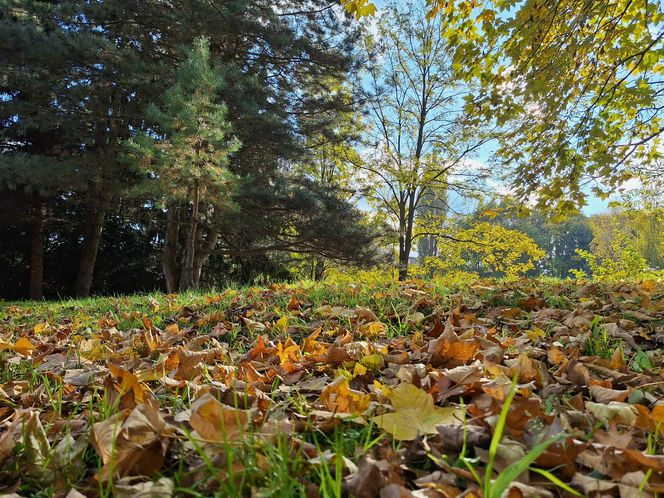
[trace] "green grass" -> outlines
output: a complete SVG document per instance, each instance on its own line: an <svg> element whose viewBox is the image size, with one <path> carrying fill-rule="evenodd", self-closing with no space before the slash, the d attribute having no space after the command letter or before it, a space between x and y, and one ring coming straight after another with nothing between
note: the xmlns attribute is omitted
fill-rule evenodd
<svg viewBox="0 0 664 498"><path fill-rule="evenodd" d="M218 350L220 356L203 364L195 382L174 388L153 377L143 383L160 410L181 431L171 435L165 461L151 479L169 478L177 496L208 496L305 497L315 488L323 498L347 496L345 477L363 456L407 458L411 477L451 466L465 468L473 478L456 480L460 489L475 484L489 498L501 496L513 479L529 470L556 487L574 495L551 470L533 466L536 458L556 441L528 441L525 459L495 473L496 452L506 432L507 417L517 390L514 383L506 401L494 412L490 423L469 417L464 423L482 425L492 435L487 461L481 461L467 444L448 462L432 454L426 446L400 442L376 427L370 416L312 422L323 409L318 390L298 388L300 383L315 378L333 379L341 375L353 382L355 365L367 367L357 384L363 395L371 395L371 414L391 409L389 401L376 395L372 381L404 382L410 371L398 364L373 363L365 358L409 351L415 362L426 366L428 341L435 339L426 335L438 320L443 326L453 310L463 306L477 315L478 321L464 325L458 316L454 325L466 341L482 332L486 344L504 343L503 358L516 359L530 340L525 332L541 325L544 335L535 346L544 350L552 335L553 325L537 324L535 313L524 311L515 319L503 320L501 311L519 306L528 298L571 313L577 306L579 287L571 281L530 282L488 282L475 286L452 286L440 281L402 285L392 281L363 282L357 285L309 282L265 288L248 288L166 295L158 293L61 301L0 303L0 342L10 346L22 337L37 346L28 359L6 347L0 351L0 388L12 394L0 400L0 415L5 423L14 411L36 410L48 436L47 462L54 459L58 442L71 432L86 438L91 426L132 408L126 390L107 374L75 389L65 381L66 371L48 363L50 355L61 354L70 362L66 370L100 368L117 363L133 373L163 366L179 350L196 353ZM307 367L306 376L290 379L286 368L273 378L253 380L225 377L221 367L240 368L244 357L256 347L258 336L267 336L275 345L291 339L300 348L319 327L324 344L352 344L362 351L355 359L331 366L324 363ZM19 479L22 496L55 496L74 487L103 497L116 495L119 479L95 480L105 463L89 444L66 475L28 475L23 472L36 436L24 427L11 456L0 462L0 494L9 483ZM259 411L266 420L253 421L239 439L208 444L192 433L186 422L175 424L174 418L190 409L193 402L204 392L210 392L226 405L241 409L263 406ZM606 333L600 309L578 348L583 355L605 362L624 344ZM362 324L351 316L329 317L317 310L323 306L370 309L386 329L378 337L363 337L359 331ZM628 364L634 372L654 369L653 353L639 350L630 355ZM144 335L149 332L166 341L168 328L177 326L177 334L168 347L151 349ZM259 376L284 365L276 353L270 361L247 361ZM562 401L572 395L542 399L542 407L547 416L560 416ZM267 435L260 431L268 419L288 418L292 427ZM644 435L648 453L661 450L661 431ZM444 368L427 368L432 393L446 388L434 382ZM620 296L614 298L625 305L624 316L639 309L640 303ZM441 403L454 406L464 402L459 394ZM90 342L103 349L98 358L87 349ZM600 286L596 293L605 297L610 290ZM255 330L246 324L246 318L260 325ZM574 338L558 339L565 348ZM653 326L645 323L644 336ZM550 373L560 368L545 365ZM286 316L286 326L276 326Z"/></svg>

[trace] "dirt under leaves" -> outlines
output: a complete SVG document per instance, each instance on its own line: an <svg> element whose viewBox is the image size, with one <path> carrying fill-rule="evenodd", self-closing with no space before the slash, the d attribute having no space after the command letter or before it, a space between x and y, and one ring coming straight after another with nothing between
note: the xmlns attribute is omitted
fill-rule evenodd
<svg viewBox="0 0 664 498"><path fill-rule="evenodd" d="M508 488L504 496L588 496L653 497L664 491L664 289L653 282L607 285L523 281L510 284L483 284L455 293L443 293L425 282L352 286L348 288L280 286L193 297L187 302L174 296L108 300L103 307L80 302L57 308L33 304L7 306L0 313L0 492L6 496L246 496L489 497L484 474L490 462L492 481L512 463L522 461L542 441L552 443ZM516 387L500 442L494 435L514 383ZM537 469L544 469L570 488L557 484Z"/></svg>

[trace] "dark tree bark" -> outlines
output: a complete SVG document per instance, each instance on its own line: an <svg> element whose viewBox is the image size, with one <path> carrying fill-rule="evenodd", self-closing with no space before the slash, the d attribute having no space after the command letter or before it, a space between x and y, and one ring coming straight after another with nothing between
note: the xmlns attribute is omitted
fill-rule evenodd
<svg viewBox="0 0 664 498"><path fill-rule="evenodd" d="M404 248L400 250L398 266L398 280L401 281L408 279L409 259L411 244L407 237L404 237L403 247Z"/></svg>
<svg viewBox="0 0 664 498"><path fill-rule="evenodd" d="M213 229L208 229L206 239L200 238L197 245L194 259L193 272L193 280L194 288L199 288L202 269L215 247L219 236L219 232Z"/></svg>
<svg viewBox="0 0 664 498"><path fill-rule="evenodd" d="M325 260L321 258L315 258L313 264L313 281L322 281L325 275L326 268L325 267Z"/></svg>
<svg viewBox="0 0 664 498"><path fill-rule="evenodd" d="M197 241L199 234L199 218L200 196L200 188L197 180L192 189L192 211L189 229L187 236L182 268L180 279L179 290L185 290L195 288L194 266Z"/></svg>
<svg viewBox="0 0 664 498"><path fill-rule="evenodd" d="M408 278L408 272L410 261L410 254L412 249L413 237L414 220L416 209L415 197L416 195L415 188L408 191L408 204L404 230L403 250L400 254L399 269L399 274L398 279L402 281ZM417 159L419 162L419 157Z"/></svg>
<svg viewBox="0 0 664 498"><path fill-rule="evenodd" d="M30 252L29 275L29 298L35 300L40 300L43 296L43 272L44 268L43 264L44 252L44 229L46 218L46 205L41 201L36 201L32 208Z"/></svg>
<svg viewBox="0 0 664 498"><path fill-rule="evenodd" d="M407 248L408 237L407 232L405 199L403 193L401 193L401 198L399 204L399 249L397 265L398 267L398 280L402 281L406 279L408 275L409 251Z"/></svg>
<svg viewBox="0 0 664 498"><path fill-rule="evenodd" d="M75 286L75 295L78 297L89 297L93 280L94 269L102 233L107 206L107 200L103 198L91 200L86 208L84 224L84 238L79 263L79 268Z"/></svg>
<svg viewBox="0 0 664 498"><path fill-rule="evenodd" d="M180 205L174 204L167 208L167 221L162 262L162 268L166 285L167 292L176 292L178 287L179 272L177 256L178 250L178 243L180 224Z"/></svg>

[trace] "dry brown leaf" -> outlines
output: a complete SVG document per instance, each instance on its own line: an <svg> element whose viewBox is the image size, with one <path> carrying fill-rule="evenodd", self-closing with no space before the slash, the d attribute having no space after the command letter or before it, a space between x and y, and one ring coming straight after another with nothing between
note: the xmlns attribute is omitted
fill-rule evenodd
<svg viewBox="0 0 664 498"><path fill-rule="evenodd" d="M617 401L622 402L626 400L628 396L630 391L626 390L616 390L594 385L589 387L589 390L595 400L600 403L608 403L612 401Z"/></svg>
<svg viewBox="0 0 664 498"><path fill-rule="evenodd" d="M585 496L614 496L613 491L617 490L617 484L612 482L590 477L580 473L576 473L572 479L571 484L580 488L581 488Z"/></svg>
<svg viewBox="0 0 664 498"><path fill-rule="evenodd" d="M90 443L102 459L104 465L96 477L100 480L105 481L109 478L111 473L121 477L125 476L140 475L150 476L161 468L169 443L167 436L171 431L158 412L146 404L142 404L131 410L124 410L101 422L95 423L92 428Z"/></svg>
<svg viewBox="0 0 664 498"><path fill-rule="evenodd" d="M518 374L518 379L520 383L527 383L535 381L539 387L543 384L540 372L536 367L532 359L526 353L520 353L516 360L505 361L505 364L511 368L507 375L511 378L514 374Z"/></svg>
<svg viewBox="0 0 664 498"><path fill-rule="evenodd" d="M155 481L150 481L138 480L135 478L124 478L117 481L114 485L113 489L115 498L167 498L172 497L175 491L175 487L173 481L165 476Z"/></svg>
<svg viewBox="0 0 664 498"><path fill-rule="evenodd" d="M191 426L198 434L202 438L209 441L220 442L233 439L244 433L248 426L250 419L250 411L239 409L223 404L209 394L205 394L198 399L192 404L189 422Z"/></svg>
<svg viewBox="0 0 664 498"><path fill-rule="evenodd" d="M375 498L379 493L384 484L385 479L382 474L378 464L375 460L367 456L365 456L360 459L357 472L347 477L344 483L344 489L353 496L359 498Z"/></svg>

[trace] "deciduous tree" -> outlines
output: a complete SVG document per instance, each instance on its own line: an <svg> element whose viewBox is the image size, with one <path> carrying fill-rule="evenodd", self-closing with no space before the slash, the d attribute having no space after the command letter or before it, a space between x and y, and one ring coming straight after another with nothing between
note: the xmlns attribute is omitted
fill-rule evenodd
<svg viewBox="0 0 664 498"><path fill-rule="evenodd" d="M426 200L430 200L443 190L461 195L473 188L473 180L482 175L482 171L468 169L464 159L485 141L482 134L465 126L460 106L461 98L467 90L455 79L452 69L451 50L442 34L442 26L438 18L426 18L426 4L418 1L404 4L390 4L379 20L379 33L369 47L376 52L376 64L369 68L370 91L374 95L369 104L372 125L371 132L376 152L359 166L366 172L368 197L392 219L398 234L398 266L400 279L407 278L410 255L417 237L431 235L422 231L416 231L416 218Z"/></svg>
<svg viewBox="0 0 664 498"><path fill-rule="evenodd" d="M456 48L454 66L457 74L480 85L478 91L467 99L466 111L484 123L496 123L501 129L497 157L502 165L512 169L515 188L521 198L532 197L540 208L567 212L586 203L589 195L605 196L627 179L642 173L651 178L661 176L662 168L651 168L660 154L664 100L664 15L661 2L622 0L593 1L577 0L458 0L452 1L430 0L430 17L441 18L446 39Z"/></svg>

